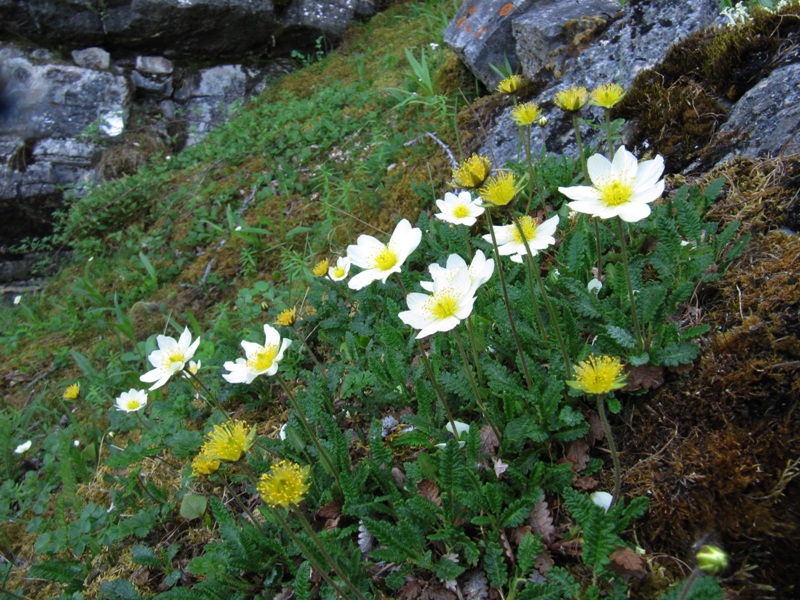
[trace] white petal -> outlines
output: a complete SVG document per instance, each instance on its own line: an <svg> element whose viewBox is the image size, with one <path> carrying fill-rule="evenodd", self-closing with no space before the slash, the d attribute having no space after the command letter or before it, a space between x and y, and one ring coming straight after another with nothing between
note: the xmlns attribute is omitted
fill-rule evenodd
<svg viewBox="0 0 800 600"><path fill-rule="evenodd" d="M637 222L649 216L651 212L650 206L645 203L630 203L621 207L618 215L623 221L630 222Z"/></svg>
<svg viewBox="0 0 800 600"><path fill-rule="evenodd" d="M591 182L596 185L598 181L607 177L612 171L612 164L606 157L601 154L596 154L588 158L587 163L587 169ZM558 189L567 195L561 188ZM585 186L574 186L577 187L587 187ZM567 190L571 188L563 188Z"/></svg>
<svg viewBox="0 0 800 600"><path fill-rule="evenodd" d="M380 277L379 274L375 269L368 269L357 274L350 279L348 283L348 288L355 290L359 290L367 286ZM354 260L354 264L356 264Z"/></svg>
<svg viewBox="0 0 800 600"><path fill-rule="evenodd" d="M599 191L593 187L587 186L573 186L571 187L559 187L559 192L574 201L598 201L600 197Z"/></svg>

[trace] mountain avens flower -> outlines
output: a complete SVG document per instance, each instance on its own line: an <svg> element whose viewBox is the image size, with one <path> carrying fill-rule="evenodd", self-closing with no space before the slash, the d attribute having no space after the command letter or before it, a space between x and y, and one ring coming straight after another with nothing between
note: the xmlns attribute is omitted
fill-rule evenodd
<svg viewBox="0 0 800 600"><path fill-rule="evenodd" d="M573 87L557 93L554 98L554 103L562 110L566 112L575 112L582 109L589 99L589 93L585 87Z"/></svg>
<svg viewBox="0 0 800 600"><path fill-rule="evenodd" d="M68 400L73 400L77 399L80 393L80 383L74 383L66 387L62 395L63 399Z"/></svg>
<svg viewBox="0 0 800 600"><path fill-rule="evenodd" d="M436 204L441 212L434 215L437 218L448 223L470 226L475 224L478 216L482 215L485 211L479 198L473 199L469 191L462 191L457 195L451 192L446 192L443 199L437 199Z"/></svg>
<svg viewBox="0 0 800 600"><path fill-rule="evenodd" d="M294 324L296 320L297 316L297 307L292 307L282 310L278 315L275 322L277 325L286 326L290 326ZM327 270L327 264L326 266L326 272Z"/></svg>
<svg viewBox="0 0 800 600"><path fill-rule="evenodd" d="M433 292L436 285L451 285L460 269L466 269L472 282L470 294L474 294L478 288L490 279L494 271L494 259L487 259L482 250L477 250L469 267L461 256L452 253L448 258L444 267L434 263L429 268L433 281L420 281L420 287L429 292Z"/></svg>
<svg viewBox="0 0 800 600"><path fill-rule="evenodd" d="M513 173L509 171L501 171L496 176L489 178L480 190L480 194L484 202L497 206L504 206L510 203L514 198L516 193Z"/></svg>
<svg viewBox="0 0 800 600"><path fill-rule="evenodd" d="M308 466L302 467L297 464L287 460L282 460L271 467L270 473L262 474L259 482L256 487L265 503L272 508L281 507L287 507L298 504L303 498L310 488L310 470Z"/></svg>
<svg viewBox="0 0 800 600"><path fill-rule="evenodd" d="M338 257L335 266L328 267L328 277L333 281L340 281L346 278L349 274L351 263L349 258L345 257Z"/></svg>
<svg viewBox="0 0 800 600"><path fill-rule="evenodd" d="M202 452L192 460L192 475L196 477L201 476L207 476L212 474L218 470L220 466L220 461L208 457Z"/></svg>
<svg viewBox="0 0 800 600"><path fill-rule="evenodd" d="M347 249L347 255L351 262L363 270L351 278L347 285L352 289L360 290L374 281L379 280L384 283L391 274L400 272L403 264L407 258L417 247L421 240L422 233L420 229L412 227L408 220L404 219L397 224L388 244L384 244L372 236L366 235L360 235L356 245L350 245Z"/></svg>
<svg viewBox="0 0 800 600"><path fill-rule="evenodd" d="M220 461L237 462L242 456L254 444L256 431L254 427L248 431L246 422L234 420L217 425L207 434L207 438L201 449L201 454L207 459Z"/></svg>
<svg viewBox="0 0 800 600"><path fill-rule="evenodd" d="M115 402L118 410L125 412L135 412L147 405L147 393L143 390L139 390L131 388L129 391L120 393Z"/></svg>
<svg viewBox="0 0 800 600"><path fill-rule="evenodd" d="M317 277L323 277L328 273L329 263L328 259L323 259L316 263L312 270L312 274Z"/></svg>
<svg viewBox="0 0 800 600"><path fill-rule="evenodd" d="M591 356L574 367L575 380L566 381L569 386L589 394L605 394L625 386L627 377L623 370L623 366L618 358L606 356Z"/></svg>
<svg viewBox="0 0 800 600"><path fill-rule="evenodd" d="M193 342L191 334L186 327L177 341L173 338L159 334L156 339L158 348L149 355L148 359L154 368L140 377L140 381L154 384L148 389L153 390L165 385L171 376L183 370L194 354L200 342L200 337Z"/></svg>
<svg viewBox="0 0 800 600"><path fill-rule="evenodd" d="M603 491L597 491L590 494L590 498L593 503L597 506L604 509L607 513L611 506L613 501L613 497L610 493Z"/></svg>
<svg viewBox="0 0 800 600"><path fill-rule="evenodd" d="M559 220L558 214L541 223L537 223L532 217L525 215L518 218L529 247L535 255L539 250L543 250L556 242L554 236ZM513 223L505 226L493 226L500 256L524 256L527 252L523 238L517 225ZM487 234L482 237L491 244L492 239L491 234Z"/></svg>
<svg viewBox="0 0 800 600"><path fill-rule="evenodd" d="M517 75L512 75L500 81L497 87L497 91L504 94L514 94L519 88L522 82L521 76Z"/></svg>
<svg viewBox="0 0 800 600"><path fill-rule="evenodd" d="M609 109L611 108L621 101L625 94L623 88L619 85L615 83L609 83L601 85L592 91L590 103L594 105Z"/></svg>
<svg viewBox="0 0 800 600"><path fill-rule="evenodd" d="M282 359L285 351L292 342L288 339L281 339L280 334L274 327L264 324L265 343L261 345L244 340L241 342L246 358L238 358L235 362L231 361L224 362L224 368L230 372L223 374L223 378L230 383L245 383L249 384L258 376L264 374L271 376L277 372L279 363Z"/></svg>
<svg viewBox="0 0 800 600"><path fill-rule="evenodd" d="M419 339L437 332L450 331L471 314L475 300L473 282L465 263L461 268L434 278L430 295L419 293L409 293L406 299L409 310L399 312L398 317L406 324L421 331L415 336Z"/></svg>
<svg viewBox="0 0 800 600"><path fill-rule="evenodd" d="M664 193L665 181L660 178L664 170L664 159L659 155L654 159L638 163L636 157L622 145L614 155L613 161L609 161L604 155L596 154L588 159L587 166L592 186L559 187L559 191L572 200L568 205L571 210L605 219L617 217L627 222L636 222L649 216L651 210L648 204L659 198Z"/></svg>
<svg viewBox="0 0 800 600"><path fill-rule="evenodd" d="M530 126L539 120L542 115L542 109L534 102L528 102L519 104L512 109L512 118L519 127Z"/></svg>
<svg viewBox="0 0 800 600"><path fill-rule="evenodd" d="M457 168L453 170L452 176L453 184L457 187L471 189L479 188L489 176L491 169L491 165L488 158L473 153L470 157L461 162Z"/></svg>
<svg viewBox="0 0 800 600"><path fill-rule="evenodd" d="M713 576L721 573L727 568L729 560L728 555L719 547L712 545L702 545L696 555L697 565L705 574Z"/></svg>

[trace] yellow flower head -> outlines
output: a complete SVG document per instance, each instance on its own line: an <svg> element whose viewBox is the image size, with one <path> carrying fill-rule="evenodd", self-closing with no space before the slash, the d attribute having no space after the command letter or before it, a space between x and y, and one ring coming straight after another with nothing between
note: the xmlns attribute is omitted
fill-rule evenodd
<svg viewBox="0 0 800 600"><path fill-rule="evenodd" d="M234 462L238 461L242 456L253 444L255 440L255 427L248 432L246 422L233 420L219 425L215 425L212 431L207 434L207 439L202 448L201 454L211 460Z"/></svg>
<svg viewBox="0 0 800 600"><path fill-rule="evenodd" d="M296 320L297 315L297 311L296 307L294 307L285 309L279 313L276 319L275 323L279 325L286 326L290 326L294 324ZM327 273L327 266L326 271Z"/></svg>
<svg viewBox="0 0 800 600"><path fill-rule="evenodd" d="M489 176L491 168L489 159L485 157L474 154L463 161L453 172L452 176L455 186L468 189L472 189L480 187Z"/></svg>
<svg viewBox="0 0 800 600"><path fill-rule="evenodd" d="M265 503L271 507L285 507L299 503L310 488L309 474L310 470L308 466L302 467L287 460L283 460L272 466L270 473L262 475L258 484L257 489Z"/></svg>
<svg viewBox="0 0 800 600"><path fill-rule="evenodd" d="M542 114L541 108L535 102L528 102L516 105L512 112L512 118L520 127L525 126L530 126L540 118Z"/></svg>
<svg viewBox="0 0 800 600"><path fill-rule="evenodd" d="M574 367L575 380L565 382L570 386L589 394L606 394L614 390L622 388L627 384L626 375L623 371L623 366L618 358L606 356L591 356Z"/></svg>
<svg viewBox="0 0 800 600"><path fill-rule="evenodd" d="M522 78L518 75L512 75L502 80L498 85L497 91L504 94L514 94L519 88L522 82Z"/></svg>
<svg viewBox="0 0 800 600"><path fill-rule="evenodd" d="M510 203L514 199L515 193L514 179L513 174L509 171L502 171L495 176L489 179L486 183L480 190L481 198L486 202L496 206L504 206Z"/></svg>
<svg viewBox="0 0 800 600"><path fill-rule="evenodd" d="M575 112L580 110L589 101L589 93L585 87L574 87L557 93L554 99L555 104L562 110L569 112Z"/></svg>
<svg viewBox="0 0 800 600"><path fill-rule="evenodd" d="M728 556L721 548L713 545L703 545L697 552L696 557L698 566L705 574L713 576L717 575L726 569L729 561Z"/></svg>
<svg viewBox="0 0 800 600"><path fill-rule="evenodd" d="M323 277L328 273L329 263L328 259L323 259L316 264L312 270L313 275L317 277Z"/></svg>
<svg viewBox="0 0 800 600"><path fill-rule="evenodd" d="M62 395L63 399L68 400L73 400L77 399L80 393L80 383L74 383L66 387Z"/></svg>
<svg viewBox="0 0 800 600"><path fill-rule="evenodd" d="M211 475L219 469L220 465L220 461L212 459L206 456L201 452L192 460L192 473L194 477L205 476Z"/></svg>
<svg viewBox="0 0 800 600"><path fill-rule="evenodd" d="M607 84L603 84L591 92L591 104L602 107L607 109L611 108L621 101L625 94L623 88L619 85L615 83L609 83Z"/></svg>

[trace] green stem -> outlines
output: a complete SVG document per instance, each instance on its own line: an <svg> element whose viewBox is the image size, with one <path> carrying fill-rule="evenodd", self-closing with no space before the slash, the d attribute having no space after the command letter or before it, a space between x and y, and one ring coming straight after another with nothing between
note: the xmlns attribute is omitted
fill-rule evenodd
<svg viewBox="0 0 800 600"><path fill-rule="evenodd" d="M596 399L597 409L608 444L614 470L614 487L612 493L611 505L613 506L618 501L621 489L621 469L617 450L609 423L607 418L605 406L605 394L598 394Z"/></svg>
<svg viewBox="0 0 800 600"><path fill-rule="evenodd" d="M367 600L364 596L341 569L338 564L329 553L301 511L296 509L295 514L299 519L303 528L312 539L320 551L326 561L340 578L355 595L359 600Z"/></svg>
<svg viewBox="0 0 800 600"><path fill-rule="evenodd" d="M479 385L483 387L485 382L483 377L482 370L480 366L478 348L472 321L472 314L467 319L467 326L470 342L472 352L478 379Z"/></svg>
<svg viewBox="0 0 800 600"><path fill-rule="evenodd" d="M529 265L529 272L532 272L537 282L551 322L551 326L553 330L560 348L564 362L567 378L571 378L571 362L569 354L567 350L553 306L549 299L544 283L540 274L528 241L518 217L512 214L512 219L517 228L526 250L526 258Z"/></svg>
<svg viewBox="0 0 800 600"><path fill-rule="evenodd" d="M602 249L599 225L598 218L593 217L589 217L592 222L594 227L596 246L597 263L598 273L597 278L602 280Z"/></svg>
<svg viewBox="0 0 800 600"><path fill-rule="evenodd" d="M625 235L621 219L617 219L618 230L620 241L621 252L628 290L632 318L638 345L641 350L644 350L644 340L635 305L634 294L632 283L625 239Z"/></svg>
<svg viewBox="0 0 800 600"><path fill-rule="evenodd" d="M611 110L607 108L605 110L605 127L607 140L608 150L609 154L608 155L609 160L613 159L614 152L613 145L611 129L611 118L610 116Z"/></svg>
<svg viewBox="0 0 800 600"><path fill-rule="evenodd" d="M509 320L509 324L516 344L527 386L529 390L533 387L532 380L528 368L526 360L516 327L507 290L505 278L498 246L489 209L485 213L494 250L494 254L496 262L506 309Z"/></svg>
<svg viewBox="0 0 800 600"><path fill-rule="evenodd" d="M494 423L488 411L482 402L480 397L480 393L472 373L467 355L462 341L457 329L453 329L453 337L455 338L463 364L467 373L468 379L472 388L476 403L493 431L499 443L502 442L502 434ZM457 438L457 431L454 427L453 432Z"/></svg>
<svg viewBox="0 0 800 600"><path fill-rule="evenodd" d="M587 162L584 154L582 140L580 132L578 114L576 111L571 112L579 159L581 163L584 176L586 182L589 183L590 179L588 171Z"/></svg>
<svg viewBox="0 0 800 600"><path fill-rule="evenodd" d="M338 472L334 465L330 456L327 451L320 443L316 435L311 428L303 410L300 406L291 390L281 377L276 374L275 377L286 394L292 406L298 415L300 421L307 434L331 473L333 475L341 490L341 483Z"/></svg>
<svg viewBox="0 0 800 600"><path fill-rule="evenodd" d="M424 364L428 378L434 387L436 394L444 409L449 422L454 431L456 431L454 418L448 404L436 378L434 370L421 340L416 338L419 352ZM404 296L408 296L406 289L399 276L395 274L398 283Z"/></svg>
<svg viewBox="0 0 800 600"><path fill-rule="evenodd" d="M307 342L306 336L300 335L302 345L311 356L321 375L325 374L325 369L316 356ZM331 415L336 415L337 412L335 407L331 398L330 399L326 393L324 400L327 408Z"/></svg>
<svg viewBox="0 0 800 600"><path fill-rule="evenodd" d="M322 568L318 560L310 553L308 548L302 543L276 508L269 507L279 522L303 555L307 557L312 566L319 572L322 577L338 594L343 600L348 600L348 596L343 591L333 580L328 574L326 569Z"/></svg>
<svg viewBox="0 0 800 600"><path fill-rule="evenodd" d="M187 369L183 369L183 373L187 374L190 382L192 383L198 393L202 393L203 397L213 409L219 410L221 412L230 420L230 417L225 409L221 405L216 398L216 397L199 378L198 376Z"/></svg>
<svg viewBox="0 0 800 600"><path fill-rule="evenodd" d="M695 568L692 572L689 577L685 582L678 600L688 600L690 592L697 580L703 575L703 571L699 568Z"/></svg>

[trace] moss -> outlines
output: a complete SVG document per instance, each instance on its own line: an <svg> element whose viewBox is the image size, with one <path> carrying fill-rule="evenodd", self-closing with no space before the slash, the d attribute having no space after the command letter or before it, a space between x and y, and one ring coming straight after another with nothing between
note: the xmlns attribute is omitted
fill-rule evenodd
<svg viewBox="0 0 800 600"><path fill-rule="evenodd" d="M738 99L780 63L787 48L795 44L800 36L800 21L797 6L776 14L757 9L752 19L742 26L704 29L693 34L679 45L673 46L659 65L638 75L634 80L626 96L614 112L614 116L634 121L636 125L631 141L637 147L651 146L654 152L664 155L671 170L679 171L699 159L698 170L712 165L720 157L719 148L729 148L730 138L715 139L715 133L726 117L729 103ZM718 148L705 148L710 141L715 141Z"/></svg>

